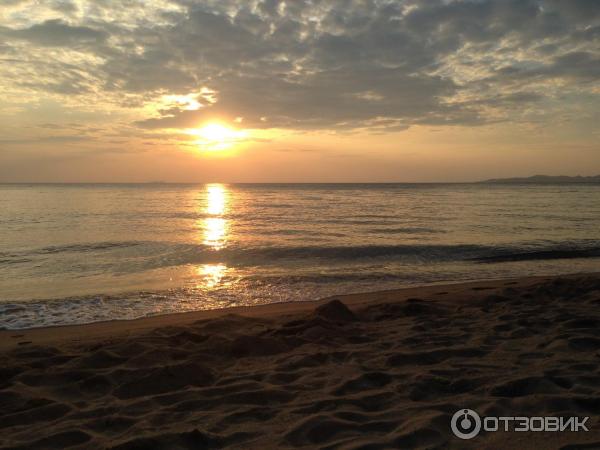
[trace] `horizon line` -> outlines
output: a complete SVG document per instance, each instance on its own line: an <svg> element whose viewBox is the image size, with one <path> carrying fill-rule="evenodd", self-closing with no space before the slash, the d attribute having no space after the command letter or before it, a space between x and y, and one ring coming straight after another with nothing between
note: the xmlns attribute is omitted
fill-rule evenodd
<svg viewBox="0 0 600 450"><path fill-rule="evenodd" d="M113 184L132 185L149 184L162 185L160 184L173 185L220 184L245 185L286 184L400 184L475 184L480 183L501 184L504 182L512 182L517 183L521 181L525 183L535 183L537 178L550 179L545 181L547 183L557 182L568 183L570 178L574 180L579 179L600 178L600 174L592 175L545 175L540 173L532 175L488 178L468 181L396 181L309 181L211 181L171 181L159 180L137 181L4 181L0 180L0 185L86 185ZM585 181L580 183L589 183ZM591 183L595 183L594 179Z"/></svg>

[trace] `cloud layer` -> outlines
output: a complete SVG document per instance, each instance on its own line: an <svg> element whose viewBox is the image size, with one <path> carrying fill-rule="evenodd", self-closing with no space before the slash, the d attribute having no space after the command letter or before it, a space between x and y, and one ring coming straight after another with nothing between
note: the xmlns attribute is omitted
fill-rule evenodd
<svg viewBox="0 0 600 450"><path fill-rule="evenodd" d="M246 128L267 128L395 131L415 125L458 125L471 126L502 121L549 121L575 110L580 114L596 115L600 82L600 3L595 0L382 1L372 0L286 1L149 1L105 0L90 2L37 2L11 0L0 17L1 86L13 108L31 98L52 98L76 109L99 104L116 111L136 110L130 125L143 130L190 128L213 118L240 123ZM192 96L200 107L194 109L183 103L160 103L165 96ZM593 105L581 101L582 97L596 99Z"/></svg>

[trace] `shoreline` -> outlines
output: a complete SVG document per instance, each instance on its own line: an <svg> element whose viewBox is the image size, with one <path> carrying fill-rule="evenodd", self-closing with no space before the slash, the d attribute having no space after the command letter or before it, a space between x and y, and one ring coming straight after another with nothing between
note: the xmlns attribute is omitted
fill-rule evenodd
<svg viewBox="0 0 600 450"><path fill-rule="evenodd" d="M266 318L296 314L309 311L334 299L339 299L351 308L355 308L372 304L404 301L413 296L421 296L435 295L434 290L447 290L449 295L468 288L487 287L493 286L493 289L502 289L504 282L516 282L522 287L539 281L557 278L571 278L585 276L600 276L600 272L587 272L558 275L547 275L474 280L453 282L443 281L438 283L376 291L361 292L330 296L314 300L290 301L263 304L171 313L131 319L117 319L79 324L45 326L22 329L0 329L0 351L16 347L21 343L45 344L73 340L79 342L117 335L121 333L141 332L165 326L185 325L200 320L214 319L230 314L239 315L245 317ZM460 300L454 298L453 301L469 301L469 296Z"/></svg>
<svg viewBox="0 0 600 450"><path fill-rule="evenodd" d="M35 448L139 450L160 448L206 449L332 448L350 450L369 448L507 448L572 450L576 448L600 448L600 272L591 273L474 281L341 296L317 300L183 313L132 320L0 332L0 448L23 449ZM483 432L468 442L457 438L451 431L452 416L468 407L483 417L585 417L589 432Z"/></svg>

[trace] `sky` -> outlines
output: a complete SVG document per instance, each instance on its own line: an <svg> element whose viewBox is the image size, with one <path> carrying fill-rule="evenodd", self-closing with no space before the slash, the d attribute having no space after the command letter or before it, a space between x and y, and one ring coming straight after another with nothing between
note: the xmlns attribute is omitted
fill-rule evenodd
<svg viewBox="0 0 600 450"><path fill-rule="evenodd" d="M423 0L419 1L349 0L312 1L294 0L172 0L0 0L0 182L390 182L466 181L537 174L600 175L600 1L594 0Z"/></svg>

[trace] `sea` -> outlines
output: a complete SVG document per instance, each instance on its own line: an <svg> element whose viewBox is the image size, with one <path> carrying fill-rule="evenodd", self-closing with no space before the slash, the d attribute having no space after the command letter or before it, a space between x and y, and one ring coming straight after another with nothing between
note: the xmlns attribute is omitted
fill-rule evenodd
<svg viewBox="0 0 600 450"><path fill-rule="evenodd" d="M246 305L313 300L347 293L368 292L439 283L596 271L600 270L600 185L461 184L148 184L0 184L0 328L15 329L129 319L171 313Z"/></svg>

